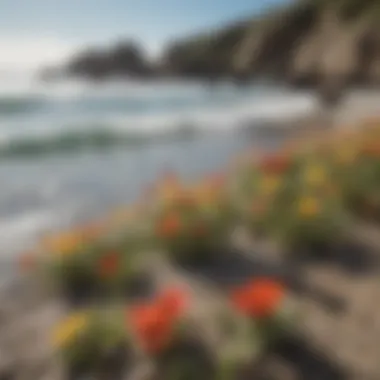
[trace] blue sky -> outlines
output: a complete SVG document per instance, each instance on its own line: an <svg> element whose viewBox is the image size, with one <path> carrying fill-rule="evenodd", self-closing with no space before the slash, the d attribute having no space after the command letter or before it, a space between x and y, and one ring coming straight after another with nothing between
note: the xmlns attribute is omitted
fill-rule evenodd
<svg viewBox="0 0 380 380"><path fill-rule="evenodd" d="M141 40L150 51L157 51L168 40L254 14L279 3L283 3L288 0L0 0L0 48L4 53L4 46L14 55L13 59L8 58L8 64L12 61L22 60L23 55L30 61L44 60L41 55L47 55L47 59L66 54L70 51L86 44L105 44L124 37L129 37Z"/></svg>

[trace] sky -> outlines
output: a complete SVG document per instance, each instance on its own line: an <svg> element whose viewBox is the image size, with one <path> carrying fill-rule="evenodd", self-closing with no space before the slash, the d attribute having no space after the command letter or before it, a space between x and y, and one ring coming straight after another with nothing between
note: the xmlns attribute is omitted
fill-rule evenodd
<svg viewBox="0 0 380 380"><path fill-rule="evenodd" d="M150 55L156 55L168 41L246 17L261 12L270 7L283 3L289 0L0 0L0 69L6 70L10 68L15 69L34 68L46 63L53 64L60 62L79 49L91 45L106 45L123 38L131 38L141 42Z"/></svg>

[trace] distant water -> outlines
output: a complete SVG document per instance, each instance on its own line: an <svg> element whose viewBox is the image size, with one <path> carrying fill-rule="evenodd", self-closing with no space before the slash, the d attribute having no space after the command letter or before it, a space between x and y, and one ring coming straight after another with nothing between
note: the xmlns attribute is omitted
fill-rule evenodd
<svg viewBox="0 0 380 380"><path fill-rule="evenodd" d="M38 84L27 78L11 78L7 77L0 77L0 178L2 184L0 194L0 249L4 255L28 248L40 233L95 216L114 206L135 199L143 187L154 180L167 167L175 169L188 180L221 168L237 153L251 143L244 134L238 132L240 126L260 124L263 120L281 119L298 113L307 112L315 105L312 95L295 93L282 88L272 88L258 84L239 89L227 83L212 88L196 83L110 83L106 85L91 85L69 82L48 85Z"/></svg>

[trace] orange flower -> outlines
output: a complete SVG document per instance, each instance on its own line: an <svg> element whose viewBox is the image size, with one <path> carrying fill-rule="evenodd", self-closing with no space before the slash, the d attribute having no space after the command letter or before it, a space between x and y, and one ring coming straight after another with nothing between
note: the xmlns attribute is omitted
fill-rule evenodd
<svg viewBox="0 0 380 380"><path fill-rule="evenodd" d="M289 157L290 156L282 154L278 154L280 155L273 155L263 158L260 163L260 167L263 172L268 173L277 174L281 174L285 172L290 166L291 162Z"/></svg>
<svg viewBox="0 0 380 380"><path fill-rule="evenodd" d="M157 227L157 234L158 236L168 238L176 236L179 232L181 228L182 223L180 217L176 214L173 213L166 216L160 221Z"/></svg>
<svg viewBox="0 0 380 380"><path fill-rule="evenodd" d="M116 252L109 252L99 260L98 264L98 268L99 274L102 278L109 278L114 276L117 272L120 262L120 258L118 253Z"/></svg>
<svg viewBox="0 0 380 380"><path fill-rule="evenodd" d="M231 300L240 311L252 317L261 319L271 317L277 310L284 297L284 287L279 283L270 279L262 278L253 281L239 289L234 291L231 296Z"/></svg>

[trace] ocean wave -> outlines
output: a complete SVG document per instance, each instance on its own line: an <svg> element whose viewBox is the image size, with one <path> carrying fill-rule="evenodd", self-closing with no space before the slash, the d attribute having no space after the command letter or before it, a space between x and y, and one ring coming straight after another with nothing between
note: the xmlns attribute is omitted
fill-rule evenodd
<svg viewBox="0 0 380 380"><path fill-rule="evenodd" d="M138 96L131 98L119 97L115 92L108 94L102 93L103 99L88 95L75 101L71 99L59 100L43 96L33 97L26 96L0 97L0 157L20 157L73 152L85 150L99 150L112 149L119 146L133 147L175 139L189 139L200 133L233 132L241 127L254 126L264 121L280 122L284 119L312 111L315 107L315 98L310 94L300 94L277 90L277 92L257 90L246 93L221 92L205 98L205 93L200 97L185 93L180 97L173 97L173 92L169 95L170 91L153 99L137 100ZM173 86L173 91L183 90L182 88ZM42 107L42 112L30 112ZM22 113L20 117L15 117L17 113ZM108 97L106 102L104 96Z"/></svg>
<svg viewBox="0 0 380 380"><path fill-rule="evenodd" d="M14 115L18 115L29 114L39 110L43 107L45 103L45 99L38 97L29 97L23 96L25 97L8 96L10 97L6 97L0 98L0 116L5 117Z"/></svg>
<svg viewBox="0 0 380 380"><path fill-rule="evenodd" d="M51 154L67 153L93 150L98 151L108 150L119 147L137 147L148 144L164 142L168 142L179 139L190 139L195 137L200 132L191 126L185 125L173 130L166 130L148 134L143 132L140 133L131 131L117 131L106 126L102 127L95 127L89 131L89 129L63 132L42 136L38 135L30 136L18 136L0 143L0 157L22 157L41 156Z"/></svg>

